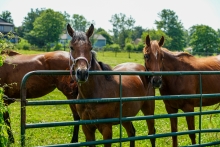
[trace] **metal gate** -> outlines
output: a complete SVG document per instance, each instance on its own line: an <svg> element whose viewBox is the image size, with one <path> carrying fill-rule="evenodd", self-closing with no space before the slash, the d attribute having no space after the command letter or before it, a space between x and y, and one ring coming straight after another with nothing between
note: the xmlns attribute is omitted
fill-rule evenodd
<svg viewBox="0 0 220 147"><path fill-rule="evenodd" d="M26 101L26 82L29 77L35 75L70 75L69 71L63 70L38 70L34 71L28 73L23 77L21 85L21 146L25 146L25 129L38 128L49 127L77 125L88 124L101 123L116 122L120 122L120 135L118 139L106 140L74 143L63 144L51 145L48 146L52 147L83 146L92 145L104 144L109 143L115 143L119 142L120 144L127 141L148 139L165 137L182 135L191 134L197 133L199 135L198 144L194 145L189 145L194 147L199 146L208 146L220 144L220 141L211 142L202 144L201 141L201 133L205 133L220 132L220 129L201 129L201 122L202 124L201 116L203 115L220 113L220 110L202 111L202 99L209 97L220 97L220 93L210 94L202 94L202 75L209 75L220 74L220 72L216 71L191 71L159 72L142 72L134 71L130 72L126 71L89 71L89 75L119 75L121 80L121 75L144 75L148 76L157 75L198 75L200 82L200 94L186 95L181 95L159 96L149 96L134 98L124 98L120 97L116 98L94 99L82 100L72 100L38 101ZM124 117L122 117L122 110L120 107L120 117L116 118L92 120L83 120L77 121L61 122L42 123L34 124L26 124L26 106L47 105L73 104L91 103L108 102L119 102L122 106L122 102L133 101L157 100L170 99L182 99L180 98L187 99L196 98L200 98L200 111L198 112L181 113L160 115L148 116ZM194 116L199 115L199 130L192 130L179 132L175 132L142 136L122 138L122 127L121 123L124 121L132 121L152 119L168 118L177 117L190 116Z"/></svg>

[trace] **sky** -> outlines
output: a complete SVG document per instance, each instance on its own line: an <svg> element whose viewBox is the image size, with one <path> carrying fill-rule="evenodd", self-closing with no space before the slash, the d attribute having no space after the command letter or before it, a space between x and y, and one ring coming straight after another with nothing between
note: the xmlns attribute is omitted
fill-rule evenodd
<svg viewBox="0 0 220 147"><path fill-rule="evenodd" d="M135 21L135 26L141 26L146 29L156 29L155 20L160 20L158 13L165 9L169 9L175 12L178 17L178 20L181 21L185 29L189 29L192 25L201 25L199 24L207 25L211 27L215 30L220 29L220 0L109 0L111 1L103 0L34 0L0 0L0 14L3 11L7 11L11 12L12 19L14 20L14 24L16 27L21 26L24 19L31 10L31 8L36 9L46 8L47 9L51 8L55 11L63 12L65 11L72 16L73 14L77 14L82 15L86 18L86 20L91 22L93 19L95 22L95 28L101 27L107 31L112 30L112 24L108 21L111 19L112 15L122 13L129 17L131 16Z"/></svg>

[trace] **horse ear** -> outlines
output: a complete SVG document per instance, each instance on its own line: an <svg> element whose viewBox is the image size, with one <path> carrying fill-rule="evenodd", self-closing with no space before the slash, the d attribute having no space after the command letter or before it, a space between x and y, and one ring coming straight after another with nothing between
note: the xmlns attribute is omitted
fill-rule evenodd
<svg viewBox="0 0 220 147"><path fill-rule="evenodd" d="M150 38L148 34L146 37L146 45L149 46L150 46Z"/></svg>
<svg viewBox="0 0 220 147"><path fill-rule="evenodd" d="M71 27L69 23L67 26L67 31L70 36L73 37L74 31Z"/></svg>
<svg viewBox="0 0 220 147"><path fill-rule="evenodd" d="M164 43L164 37L162 36L159 42L159 46L162 47Z"/></svg>
<svg viewBox="0 0 220 147"><path fill-rule="evenodd" d="M89 29L86 33L86 34L88 37L89 38L93 33L94 29L94 25L92 23Z"/></svg>

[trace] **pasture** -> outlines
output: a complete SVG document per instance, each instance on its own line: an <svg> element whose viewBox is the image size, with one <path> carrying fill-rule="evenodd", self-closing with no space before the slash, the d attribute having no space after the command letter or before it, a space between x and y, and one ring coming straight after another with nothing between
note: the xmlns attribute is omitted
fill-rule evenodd
<svg viewBox="0 0 220 147"><path fill-rule="evenodd" d="M52 144L62 144L69 143L71 139L73 126L68 126L66 127L58 127L44 128L30 129L26 130L26 146L28 147L49 145ZM72 121L72 114L70 109L68 105L58 105L54 106L41 106L27 107L27 123L55 122L66 121ZM117 57L115 57L115 53L111 52L104 52L104 56L102 52L97 52L97 59L113 67L119 63L128 62L135 62L144 65L143 54L141 53L131 53L131 58L128 58L128 53L123 53L121 52L117 53ZM11 119L12 130L14 134L15 138L15 144L9 145L12 147L20 147L20 102L18 101L9 106L10 113ZM202 129L216 128L220 128L219 118L220 114L216 114L212 116L212 120L210 123L210 115L202 115ZM167 119L159 119L155 120L156 134L165 133L170 133L170 121L167 117ZM66 97L59 91L56 89L49 94L37 99L30 99L35 101L40 100L66 100ZM136 130L136 136L140 136L147 135L146 131L147 127L145 121L134 121L134 126ZM220 133L204 133L201 138L201 142L203 143L220 140ZM171 137L167 137L156 139L156 147L168 147L172 145L172 141ZM162 100L156 100L155 115L167 114L163 104ZM178 137L179 142L178 143L179 146L184 146L189 145L192 143L187 135L183 135ZM188 130L184 116L177 119L179 123L178 130L181 131L186 131ZM150 140L141 140L136 142L136 147L143 147L150 146ZM119 138L119 125L115 125L113 128L113 138ZM80 127L79 138L80 143L85 141L83 132ZM204 107L203 111L211 110L215 109L217 105L213 105L215 106ZM196 129L198 129L199 119L197 115L195 118ZM102 138L98 131L96 133L96 140L102 140ZM36 52L18 51L21 53L29 54L40 53ZM122 146L129 146L129 142L125 142L127 143L122 143ZM126 133L123 128L123 137L126 137ZM119 144L118 143L111 145L116 147L120 145ZM199 112L199 108L195 108L195 112ZM157 89L156 95L160 95ZM137 115L143 115L141 112ZM198 143L198 134L196 140ZM181 113L183 112L179 111Z"/></svg>

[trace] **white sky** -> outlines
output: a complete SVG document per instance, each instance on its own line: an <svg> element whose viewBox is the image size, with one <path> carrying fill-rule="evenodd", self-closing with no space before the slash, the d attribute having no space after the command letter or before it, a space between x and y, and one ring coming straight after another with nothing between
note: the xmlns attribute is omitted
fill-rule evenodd
<svg viewBox="0 0 220 147"><path fill-rule="evenodd" d="M112 15L122 13L128 17L130 16L136 20L135 26L141 26L144 28L156 28L155 23L154 25L155 20L159 20L158 13L165 9L169 9L175 12L179 19L183 24L183 26L187 29L194 25L201 24L207 25L211 27L216 30L220 28L220 0L109 0L111 1L103 0L34 0L0 0L0 13L7 10L11 12L12 18L16 27L21 26L23 20L27 13L31 11L31 7L35 10L37 8L50 8L56 11L63 12L65 11L72 16L74 14L83 15L87 21L95 20L95 27L98 28L100 27L105 29L107 31L112 29L112 25L109 21Z"/></svg>

